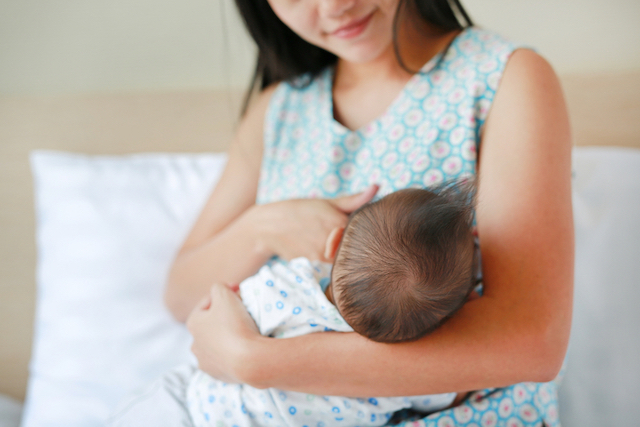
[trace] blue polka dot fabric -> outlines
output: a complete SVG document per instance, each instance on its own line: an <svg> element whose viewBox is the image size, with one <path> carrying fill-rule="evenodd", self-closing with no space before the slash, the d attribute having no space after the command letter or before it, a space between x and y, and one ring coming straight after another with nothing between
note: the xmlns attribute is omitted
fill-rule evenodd
<svg viewBox="0 0 640 427"><path fill-rule="evenodd" d="M344 332L353 331L340 315L334 305L329 302L324 293L330 276L331 264L310 261L305 258L300 258L287 262L274 258L259 270L257 274L242 282L240 286L240 295L244 304L256 323L262 335L280 338L286 338L308 333L321 332L327 329ZM321 281L325 286L321 286Z"/></svg>
<svg viewBox="0 0 640 427"><path fill-rule="evenodd" d="M481 134L508 59L518 46L494 33L477 27L469 27L456 37L446 52L431 59L406 85L402 91L382 115L359 129L349 130L334 119L332 94L333 68L329 68L316 77L303 76L294 81L281 83L272 96L265 120L263 161L257 199L258 204L294 198L319 197L331 198L364 190L369 184L376 183L381 186L378 197L406 187L426 187L446 181L475 176ZM429 426L537 426L541 425L558 426L557 385L556 381L542 384L532 383L516 385L497 390L484 390L475 394L472 400L457 408L443 411L404 425Z"/></svg>
<svg viewBox="0 0 640 427"><path fill-rule="evenodd" d="M322 396L271 389L262 390L243 385L224 384L201 371L196 371L187 388L187 400L191 417L196 427L213 426L337 426L383 426L397 411L407 408L413 408L431 411L449 406L455 396L451 393L423 396L386 398L370 397L357 399L333 396ZM275 258L262 267L256 275L247 279L240 284L240 297L263 335L279 338L288 338L310 333L328 331L353 332L333 304L329 302L324 293L332 265L316 262L311 262L305 258L297 258L287 263Z"/></svg>
<svg viewBox="0 0 640 427"><path fill-rule="evenodd" d="M461 179L475 174L478 142L506 63L516 46L493 33L476 28L470 28L463 31L452 43L445 54L437 55L412 77L398 96L381 116L359 129L350 131L334 119L332 94L333 68L328 68L313 80L304 76L293 82L280 84L272 97L265 121L263 162L257 201L263 203L302 197L334 197L361 191L373 182L381 185L379 197L403 188L432 186L446 180Z"/></svg>

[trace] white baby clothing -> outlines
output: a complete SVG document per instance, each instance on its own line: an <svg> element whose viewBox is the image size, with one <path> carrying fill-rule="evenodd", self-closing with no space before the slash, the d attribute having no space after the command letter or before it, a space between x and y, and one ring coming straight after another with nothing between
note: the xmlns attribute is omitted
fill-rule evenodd
<svg viewBox="0 0 640 427"><path fill-rule="evenodd" d="M213 378L201 371L197 370L187 388L187 405L195 427L226 426L248 427L253 426L301 426L326 427L338 425L347 426L383 426L396 411L407 408L428 412L440 410L450 405L455 397L455 393L422 396L383 398L376 397L354 398L315 395L271 389L257 389L246 385L226 384ZM263 266L257 274L240 283L240 297L263 335L279 338L287 338L309 333L327 331L352 332L351 328L340 315L334 305L329 302L324 293L330 277L331 265L318 262L311 262L305 258L297 258L287 263L276 258Z"/></svg>

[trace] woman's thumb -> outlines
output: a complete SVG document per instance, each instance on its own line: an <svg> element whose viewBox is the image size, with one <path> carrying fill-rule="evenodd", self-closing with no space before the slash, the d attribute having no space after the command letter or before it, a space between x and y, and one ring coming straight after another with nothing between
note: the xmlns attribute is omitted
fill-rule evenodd
<svg viewBox="0 0 640 427"><path fill-rule="evenodd" d="M379 185L375 184L371 184L368 188L361 192L353 195L339 197L331 200L332 205L338 209L345 213L351 213L370 201L371 201L379 189Z"/></svg>

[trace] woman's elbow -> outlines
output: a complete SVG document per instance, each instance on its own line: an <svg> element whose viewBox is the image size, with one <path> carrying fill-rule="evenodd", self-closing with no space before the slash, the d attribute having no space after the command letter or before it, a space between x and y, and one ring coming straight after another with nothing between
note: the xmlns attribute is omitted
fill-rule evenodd
<svg viewBox="0 0 640 427"><path fill-rule="evenodd" d="M164 295L164 304L167 309L172 316L179 322L184 323L186 322L187 317L180 308L180 304L178 303L177 299L173 294L173 293L166 289Z"/></svg>
<svg viewBox="0 0 640 427"><path fill-rule="evenodd" d="M526 381L541 382L548 382L554 380L561 370L565 357L567 349L569 337L570 323L568 325L548 327L542 330L539 334L535 334L531 344L535 349L530 355L530 364L533 368L531 371L532 378L526 379Z"/></svg>
<svg viewBox="0 0 640 427"><path fill-rule="evenodd" d="M181 288L175 276L174 270L172 269L166 282L163 297L164 304L165 306L174 318L176 320L182 323L186 322L189 312L189 311L185 309L184 296Z"/></svg>
<svg viewBox="0 0 640 427"><path fill-rule="evenodd" d="M530 362L532 367L535 367L530 372L530 377L524 380L528 382L548 382L554 380L560 371L564 360L564 352L557 351L553 349L540 356L538 356Z"/></svg>

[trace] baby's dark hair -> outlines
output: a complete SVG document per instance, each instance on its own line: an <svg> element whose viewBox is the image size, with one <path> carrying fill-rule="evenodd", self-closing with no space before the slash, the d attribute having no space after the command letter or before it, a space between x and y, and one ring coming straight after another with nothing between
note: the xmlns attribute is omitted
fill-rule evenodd
<svg viewBox="0 0 640 427"><path fill-rule="evenodd" d="M333 290L340 313L355 331L375 341L387 343L416 340L434 330L463 305L476 283L475 275L477 266L472 229L474 192L471 184L458 185L447 184L431 191L423 189L407 189L394 192L375 202L365 205L351 215L335 259L332 275Z"/></svg>

